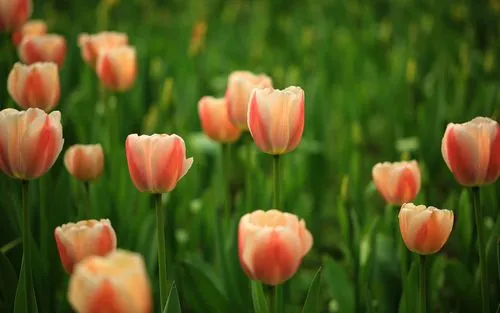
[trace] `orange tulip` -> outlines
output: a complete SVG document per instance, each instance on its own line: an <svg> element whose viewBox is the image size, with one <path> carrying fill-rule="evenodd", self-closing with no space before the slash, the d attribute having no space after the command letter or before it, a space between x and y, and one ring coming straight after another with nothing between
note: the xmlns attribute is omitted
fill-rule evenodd
<svg viewBox="0 0 500 313"><path fill-rule="evenodd" d="M22 39L29 36L34 36L43 35L47 33L47 27L46 23L42 20L31 20L28 21L12 34L12 41L16 47L21 43Z"/></svg>
<svg viewBox="0 0 500 313"><path fill-rule="evenodd" d="M55 62L60 68L64 61L66 49L66 43L65 38L59 35L49 34L48 35L30 36L25 36L18 47L18 53L21 61L26 64L32 64L38 62Z"/></svg>
<svg viewBox="0 0 500 313"><path fill-rule="evenodd" d="M313 242L312 236L307 229L304 221L299 219L296 215L281 212L277 210L270 210L266 212L261 210L257 210L242 217L239 224L238 237L239 257L241 265L244 271L251 279L259 281L269 285L277 285L282 283L292 277L298 269L304 256L308 253L312 246Z"/></svg>
<svg viewBox="0 0 500 313"><path fill-rule="evenodd" d="M470 121L462 124L448 124L442 142L442 154L445 161L455 178L461 185L468 186L476 186L493 183L500 177L500 127L497 121L483 117L477 117Z"/></svg>
<svg viewBox="0 0 500 313"><path fill-rule="evenodd" d="M99 143L94 145L72 145L66 152L64 158L64 163L69 173L77 179L81 181L89 181L94 180L100 177L103 171L104 165L104 155L102 147Z"/></svg>
<svg viewBox="0 0 500 313"><path fill-rule="evenodd" d="M274 155L284 154L292 151L297 147L301 140L304 127L304 91L299 87L292 86L282 90L275 90L271 88L261 89L254 89L251 96L248 109L248 124L250 131L255 143L259 149L266 153Z"/></svg>
<svg viewBox="0 0 500 313"><path fill-rule="evenodd" d="M32 0L0 0L0 31L6 31L8 32L22 26L32 13Z"/></svg>
<svg viewBox="0 0 500 313"><path fill-rule="evenodd" d="M241 136L241 132L230 120L227 111L225 98L217 98L205 96L198 102L198 110L202 128L208 137L215 141L226 143L231 143L236 141Z"/></svg>
<svg viewBox="0 0 500 313"><path fill-rule="evenodd" d="M151 293L149 281L143 258L140 254L130 252L122 250L117 250L104 257L98 256L92 256L85 259L77 265L73 274L70 278L68 290L68 298L69 302L76 313L151 313Z"/></svg>
<svg viewBox="0 0 500 313"><path fill-rule="evenodd" d="M178 182L187 172L190 168L193 162L193 158L186 159L185 145L183 139L177 135L155 134L151 136L132 134L127 137L126 142L126 153L129 171L132 180L137 189L142 192L157 193L162 193L169 192L174 189Z"/></svg>
<svg viewBox="0 0 500 313"><path fill-rule="evenodd" d="M122 46L126 46L128 43L128 39L127 35L122 33L116 32L102 32L95 34L91 35L84 33L79 35L78 42L81 49L81 54L83 59L87 63L93 68L95 68L97 61L98 56L100 51L114 48Z"/></svg>
<svg viewBox="0 0 500 313"><path fill-rule="evenodd" d="M374 166L372 170L372 177L378 191L388 204L401 205L405 203L413 201L416 197L421 187L421 176L417 161L412 161L410 162L400 162L388 163L390 162L379 163Z"/></svg>
<svg viewBox="0 0 500 313"><path fill-rule="evenodd" d="M87 257L94 255L104 256L116 249L116 237L115 232L111 225L110 221L106 219L101 219L100 221L94 220L85 220L74 223L68 223L56 228L54 232L56 242L61 262L67 273L72 273L75 265Z"/></svg>
<svg viewBox="0 0 500 313"><path fill-rule="evenodd" d="M19 111L9 108L0 111L0 169L6 174L11 177L24 180L29 180L37 178L45 174L52 166L61 152L64 140L62 136L62 126L60 120L60 112L56 111L48 114L39 109L29 109L26 111Z"/></svg>
<svg viewBox="0 0 500 313"><path fill-rule="evenodd" d="M233 124L241 130L248 130L247 119L248 105L251 93L254 88L261 88L272 87L272 79L263 74L257 75L247 71L236 71L231 73L228 79L228 83L225 97L227 102L227 106L229 117Z"/></svg>
<svg viewBox="0 0 500 313"><path fill-rule="evenodd" d="M115 91L125 91L131 88L135 82L136 74L136 52L135 48L128 46L123 46L106 50L99 52L96 71L98 76L106 88Z"/></svg>
<svg viewBox="0 0 500 313"><path fill-rule="evenodd" d="M423 255L432 254L437 252L441 249L448 239L452 230L454 218L453 212L448 210L441 210L434 207L427 207L423 205L416 206L412 203L402 205L399 214L399 224L402 237L405 244L410 251Z"/></svg>
<svg viewBox="0 0 500 313"><path fill-rule="evenodd" d="M52 110L58 103L60 95L60 85L58 69L56 63L35 63L31 65L23 65L20 63L16 63L8 76L8 91L10 95L19 106L25 109L32 108L38 108L48 112Z"/></svg>

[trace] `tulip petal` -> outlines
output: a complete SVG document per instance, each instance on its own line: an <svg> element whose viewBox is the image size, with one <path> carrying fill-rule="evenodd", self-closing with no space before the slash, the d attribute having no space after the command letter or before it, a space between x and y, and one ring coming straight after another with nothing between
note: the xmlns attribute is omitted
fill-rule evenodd
<svg viewBox="0 0 500 313"><path fill-rule="evenodd" d="M128 136L126 140L126 153L128 166L130 175L133 182L136 187L139 191L146 191L150 185L148 184L148 180L145 168L150 166L149 165L146 160L143 147L141 143L138 135L134 134Z"/></svg>
<svg viewBox="0 0 500 313"><path fill-rule="evenodd" d="M486 183L490 183L495 182L498 178L500 174L500 127L497 125L495 134L491 144L489 162L485 180Z"/></svg>
<svg viewBox="0 0 500 313"><path fill-rule="evenodd" d="M468 185L472 182L475 183L477 179L476 174L476 170L479 158L474 138L470 134L465 131L461 125L455 125L448 133L446 144L446 149L450 168L456 178L461 184Z"/></svg>
<svg viewBox="0 0 500 313"><path fill-rule="evenodd" d="M271 148L271 141L265 125L264 118L267 108L264 106L259 104L258 99L260 92L258 89L255 89L252 94L250 98L250 102L248 112L248 127L253 138L256 144L261 150L265 151L269 151Z"/></svg>
<svg viewBox="0 0 500 313"><path fill-rule="evenodd" d="M115 289L111 282L107 279L103 279L98 288L94 293L92 298L89 301L88 313L106 313L104 312L119 313L124 312L125 308L121 308L119 304L119 299L115 293Z"/></svg>

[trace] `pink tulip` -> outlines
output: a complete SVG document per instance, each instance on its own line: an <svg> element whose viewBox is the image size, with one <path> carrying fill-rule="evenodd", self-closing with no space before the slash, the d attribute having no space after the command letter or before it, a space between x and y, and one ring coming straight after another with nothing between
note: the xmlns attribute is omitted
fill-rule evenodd
<svg viewBox="0 0 500 313"><path fill-rule="evenodd" d="M97 61L98 56L100 52L105 50L128 45L128 39L127 35L122 33L116 32L101 32L96 34L91 35L84 33L79 35L78 42L81 49L82 59L87 63L93 68L95 68Z"/></svg>
<svg viewBox="0 0 500 313"><path fill-rule="evenodd" d="M36 36L43 35L47 33L47 24L42 20L30 20L24 24L12 34L12 41L15 46L18 46L21 42L23 38L31 36Z"/></svg>
<svg viewBox="0 0 500 313"><path fill-rule="evenodd" d="M32 13L32 0L0 0L0 31L2 32L6 31L8 32L22 26Z"/></svg>
<svg viewBox="0 0 500 313"><path fill-rule="evenodd" d="M64 163L69 173L77 179L81 181L89 181L94 180L100 177L103 171L104 165L104 155L102 147L99 143L94 145L73 145L67 150L64 156Z"/></svg>
<svg viewBox="0 0 500 313"><path fill-rule="evenodd" d="M106 88L107 88L113 91L125 91L131 88L135 82L137 69L136 68L136 52L135 48L128 46L123 46L115 48L109 49L99 52L96 71L98 76Z"/></svg>
<svg viewBox="0 0 500 313"><path fill-rule="evenodd" d="M234 142L240 138L241 132L230 120L227 111L225 98L217 98L205 96L198 102L198 108L199 116L203 130L208 137L215 141L225 143L230 143Z"/></svg>
<svg viewBox="0 0 500 313"><path fill-rule="evenodd" d="M66 50L66 42L63 36L51 34L46 35L32 36L25 36L18 48L19 59L26 64L32 64L38 62L55 62L60 68L64 61Z"/></svg>
<svg viewBox="0 0 500 313"><path fill-rule="evenodd" d="M415 200L421 186L421 176L417 161L412 161L410 162L400 162L388 163L390 162L379 163L374 166L372 170L372 177L378 191L388 204L399 205Z"/></svg>

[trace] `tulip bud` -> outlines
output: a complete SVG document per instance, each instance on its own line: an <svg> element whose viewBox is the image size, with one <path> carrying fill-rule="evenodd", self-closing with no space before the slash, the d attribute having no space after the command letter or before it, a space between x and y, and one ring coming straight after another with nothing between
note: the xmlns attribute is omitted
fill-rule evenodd
<svg viewBox="0 0 500 313"><path fill-rule="evenodd" d="M20 63L16 63L8 76L8 91L10 95L18 105L24 109L33 108L38 108L48 112L52 110L58 104L60 93L60 85L58 69L56 63L35 63L31 65L23 65Z"/></svg>
<svg viewBox="0 0 500 313"><path fill-rule="evenodd" d="M23 38L31 36L36 36L43 35L47 33L47 24L42 20L31 20L28 21L12 34L12 41L15 46L18 46L21 42Z"/></svg>
<svg viewBox="0 0 500 313"><path fill-rule="evenodd" d="M412 161L410 162L400 162L388 163L390 162L379 163L374 166L372 170L372 177L378 191L388 204L397 205L401 205L405 203L413 201L416 197L421 187L421 176L417 161Z"/></svg>
<svg viewBox="0 0 500 313"><path fill-rule="evenodd" d="M77 179L81 181L89 181L94 180L100 177L103 171L104 163L104 155L102 147L99 143L94 145L72 145L66 152L64 158L64 163L69 173Z"/></svg>
<svg viewBox="0 0 500 313"><path fill-rule="evenodd" d="M99 52L96 71L98 76L106 88L107 88L113 91L125 91L131 88L135 82L136 74L136 52L135 48L128 46L123 46L107 50L103 50Z"/></svg>
<svg viewBox="0 0 500 313"><path fill-rule="evenodd" d="M85 220L74 223L68 223L56 228L54 232L56 242L61 262L66 272L71 274L75 265L85 258L94 255L104 256L116 249L116 237L115 232L108 219L101 219L100 221L94 220Z"/></svg>
<svg viewBox="0 0 500 313"><path fill-rule="evenodd" d="M174 189L177 183L187 172L190 168L193 162L193 158L186 159L185 145L183 139L177 135L155 134L151 136L132 134L127 137L126 142L126 154L130 176L137 189L142 192L157 193L162 193L169 192Z"/></svg>
<svg viewBox="0 0 500 313"><path fill-rule="evenodd" d="M55 62L60 68L64 61L66 49L66 42L63 36L58 35L48 34L49 35L29 36L24 37L18 48L19 59L26 64L32 64L38 62Z"/></svg>
<svg viewBox="0 0 500 313"><path fill-rule="evenodd" d="M457 181L462 185L467 186L477 186L494 183L500 177L500 128L499 123L489 118L481 117L477 117L470 121L462 124L448 124L443 138L441 147L443 158Z"/></svg>
<svg viewBox="0 0 500 313"><path fill-rule="evenodd" d="M271 88L261 89L254 89L251 96L248 109L248 126L255 143L259 149L266 153L274 155L284 154L292 151L297 147L301 140L304 127L304 91L299 87L292 87L281 90L275 90Z"/></svg>
<svg viewBox="0 0 500 313"><path fill-rule="evenodd" d="M87 63L93 68L95 68L98 56L100 51L114 48L122 46L126 46L128 43L128 39L127 35L122 33L116 32L103 32L91 35L84 33L79 35L78 42L81 49L82 59Z"/></svg>
<svg viewBox="0 0 500 313"><path fill-rule="evenodd" d="M77 265L74 272L69 281L68 294L68 299L73 309L77 313L102 313L106 312L117 313L151 313L151 293L149 280L143 259L140 254L130 252L122 250L117 250L105 256L92 256L85 259Z"/></svg>
<svg viewBox="0 0 500 313"><path fill-rule="evenodd" d="M39 109L29 109L25 111L19 111L9 108L0 111L0 169L7 175L13 178L25 180L29 180L37 178L46 173L52 166L61 152L63 146L64 140L62 136L62 126L60 120L60 111L55 111L49 114Z"/></svg>
<svg viewBox="0 0 500 313"><path fill-rule="evenodd" d="M304 256L308 253L312 246L313 242L312 236L306 227L304 220L299 220L298 216L288 213L284 213L277 210L270 210L266 212L261 210L257 210L242 217L239 224L238 235L238 248L240 263L244 271L251 279L259 281L269 285L277 285L283 283L294 275L298 269Z"/></svg>
<svg viewBox="0 0 500 313"><path fill-rule="evenodd" d="M217 98L205 96L198 103L198 110L202 128L208 137L215 141L226 143L231 143L236 141L241 135L240 130L232 124L227 113L226 102L225 98Z"/></svg>
<svg viewBox="0 0 500 313"><path fill-rule="evenodd" d="M399 213L399 224L402 237L405 244L410 251L423 255L432 254L438 252L447 241L452 230L454 218L453 212L448 210L441 210L434 207L427 207L423 205L416 206L411 202L402 206Z"/></svg>
<svg viewBox="0 0 500 313"><path fill-rule="evenodd" d="M236 71L231 73L228 79L228 83L225 97L227 102L227 106L229 117L233 124L241 130L248 130L247 120L248 106L251 93L254 88L263 88L272 87L272 79L263 74L257 75L247 71Z"/></svg>
<svg viewBox="0 0 500 313"><path fill-rule="evenodd" d="M0 32L8 31L8 32L22 26L32 13L32 0L0 0Z"/></svg>

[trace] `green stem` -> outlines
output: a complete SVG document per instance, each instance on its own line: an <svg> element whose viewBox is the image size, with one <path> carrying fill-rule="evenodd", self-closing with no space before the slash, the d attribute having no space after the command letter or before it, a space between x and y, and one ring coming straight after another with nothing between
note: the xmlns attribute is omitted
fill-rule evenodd
<svg viewBox="0 0 500 313"><path fill-rule="evenodd" d="M276 313L283 313L283 290L282 285L277 285L273 287L274 296L273 297L274 302L273 305L274 306L271 312Z"/></svg>
<svg viewBox="0 0 500 313"><path fill-rule="evenodd" d="M420 292L420 313L426 313L427 311L427 281L426 277L427 273L426 272L426 256L424 255L419 255L420 279L420 286L419 284Z"/></svg>
<svg viewBox="0 0 500 313"><path fill-rule="evenodd" d="M158 257L159 269L159 276L160 298L160 307L162 312L166 303L168 290L167 289L167 283L168 285L167 277L166 254L165 231L165 216L164 211L161 205L161 194L155 194L153 195L155 202L156 209L157 231Z"/></svg>
<svg viewBox="0 0 500 313"><path fill-rule="evenodd" d="M246 159L247 164L246 165L246 170L245 174L246 180L245 187L246 185L246 212L249 212L253 210L253 203L252 198L253 194L252 187L252 175L254 175L253 171L252 158L252 152L253 142L252 138L249 134L248 136L249 140L246 146L246 150L247 154Z"/></svg>
<svg viewBox="0 0 500 313"><path fill-rule="evenodd" d="M23 249L24 261L25 285L25 289L27 305L27 312L33 312L32 293L33 287L32 282L31 259L31 241L30 224L30 220L28 202L29 182L26 180L22 180L22 195L23 217Z"/></svg>
<svg viewBox="0 0 500 313"><path fill-rule="evenodd" d="M273 155L273 208L275 209L279 209L280 207L280 155Z"/></svg>
<svg viewBox="0 0 500 313"><path fill-rule="evenodd" d="M481 283L482 307L482 313L490 313L489 300L489 288L486 258L485 255L485 245L483 215L480 200L480 191L479 187L472 187L472 192L473 204L475 215L475 221L477 233L479 256Z"/></svg>
<svg viewBox="0 0 500 313"><path fill-rule="evenodd" d="M86 202L85 206L86 206L82 212L84 214L83 219L87 218L91 218L93 214L92 213L91 201L90 188L90 184L88 181L84 182L84 187L86 195L85 194Z"/></svg>
<svg viewBox="0 0 500 313"><path fill-rule="evenodd" d="M222 176L224 180L223 183L223 188L224 210L224 219L229 226L229 223L231 212L230 184L231 162L230 156L231 152L230 148L231 148L230 144L223 144L222 149L222 161L221 168L223 172Z"/></svg>

